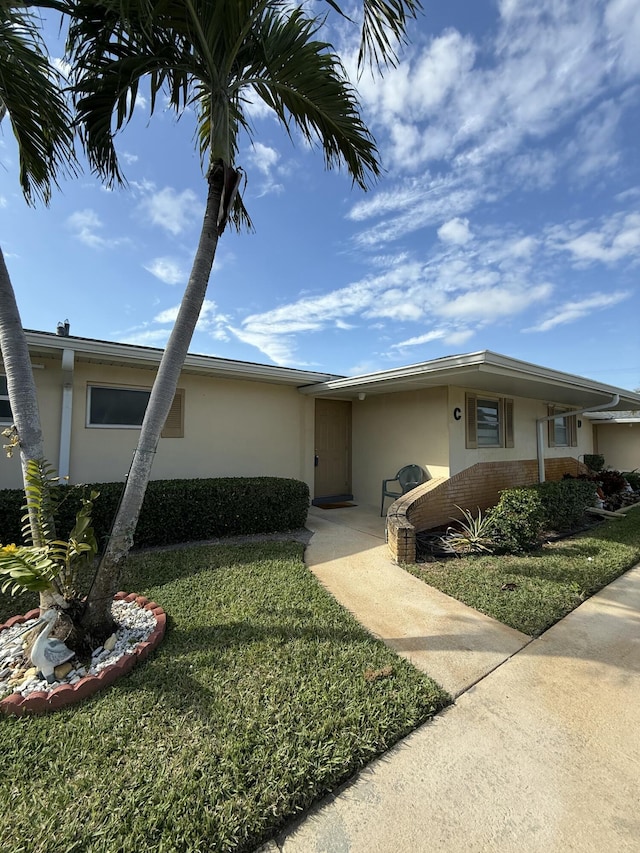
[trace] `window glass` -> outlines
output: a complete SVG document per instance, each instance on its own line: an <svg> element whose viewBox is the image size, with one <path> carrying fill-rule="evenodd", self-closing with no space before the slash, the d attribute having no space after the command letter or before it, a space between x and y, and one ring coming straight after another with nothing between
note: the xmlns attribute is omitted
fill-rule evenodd
<svg viewBox="0 0 640 853"><path fill-rule="evenodd" d="M556 417L553 422L554 426L554 442L556 446L569 446L569 432L567 419L563 417Z"/></svg>
<svg viewBox="0 0 640 853"><path fill-rule="evenodd" d="M0 421L5 422L12 422L13 419L8 396L8 392L6 376L2 375L0 378Z"/></svg>
<svg viewBox="0 0 640 853"><path fill-rule="evenodd" d="M134 389L110 388L95 386L89 386L89 425L118 426L132 427L141 426L149 398L151 392Z"/></svg>
<svg viewBox="0 0 640 853"><path fill-rule="evenodd" d="M499 401L478 399L477 402L477 442L478 446L500 446Z"/></svg>

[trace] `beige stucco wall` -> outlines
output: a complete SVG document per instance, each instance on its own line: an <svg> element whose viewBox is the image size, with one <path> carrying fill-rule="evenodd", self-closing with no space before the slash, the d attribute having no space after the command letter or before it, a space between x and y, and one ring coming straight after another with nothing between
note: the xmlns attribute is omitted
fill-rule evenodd
<svg viewBox="0 0 640 853"><path fill-rule="evenodd" d="M152 473L152 479L219 476L277 476L301 479L313 487L313 462L314 401L298 392L296 387L260 382L218 379L203 375L183 374L178 386L185 389L184 438L161 438ZM142 388L151 388L156 370L123 367L76 361L73 380L72 436L70 460L70 482L122 481L126 476L139 434L139 429L86 427L87 386L91 383ZM63 378L59 360L37 358L46 367L34 370L45 439L45 454L53 465L58 467ZM19 461L15 459L0 462L0 488L20 488L21 484Z"/></svg>
<svg viewBox="0 0 640 853"><path fill-rule="evenodd" d="M58 466L60 431L60 413L62 397L62 375L59 358L33 357L33 373L37 392L44 443L44 452L46 457L54 467ZM18 453L14 453L13 458L8 460L3 450L0 460L0 488L22 488L22 478ZM0 424L0 431L6 428L7 424ZM2 437L2 444L6 444L6 439Z"/></svg>
<svg viewBox="0 0 640 853"><path fill-rule="evenodd" d="M184 416L184 438L161 438L152 474L153 479L220 476L278 476L302 479L309 483L313 475L312 424L312 401L300 395L295 387L248 381L217 379L207 376L183 373L178 386L185 391ZM87 386L91 383L151 387L154 371L88 364L77 364L75 374L71 478L101 481L124 479L140 432L136 429L122 429L86 427Z"/></svg>
<svg viewBox="0 0 640 853"><path fill-rule="evenodd" d="M363 504L380 505L382 479L393 477L402 466L413 463L419 464L433 477L448 476L448 445L446 412L447 388L439 388L392 394L369 396L362 401L354 399L352 410L352 466L354 499Z"/></svg>
<svg viewBox="0 0 640 853"><path fill-rule="evenodd" d="M514 448L489 448L467 449L465 431L465 388L450 387L449 392L448 420L451 440L450 462L451 476L477 463L524 460L537 458L537 441L536 422L538 418L548 416L547 403L514 396ZM582 425L577 430L578 447L548 447L548 428L544 425L544 458L581 457L584 453L593 453L593 432L590 422L583 418L578 418ZM457 422L453 417L453 412L456 407L460 408L463 416ZM480 396L482 391L473 391ZM496 395L487 393L490 398Z"/></svg>
<svg viewBox="0 0 640 853"><path fill-rule="evenodd" d="M606 467L622 471L629 471L640 468L640 423L624 424L613 424L593 423L596 436L596 452L604 455Z"/></svg>

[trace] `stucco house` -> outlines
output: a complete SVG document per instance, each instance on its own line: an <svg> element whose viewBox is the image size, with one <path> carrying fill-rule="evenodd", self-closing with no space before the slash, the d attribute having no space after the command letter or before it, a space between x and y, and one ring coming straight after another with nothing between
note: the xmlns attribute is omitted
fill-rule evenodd
<svg viewBox="0 0 640 853"><path fill-rule="evenodd" d="M614 411L592 412L587 415L592 424L594 435L594 452L604 456L606 467L622 471L631 471L640 469L640 411Z"/></svg>
<svg viewBox="0 0 640 853"><path fill-rule="evenodd" d="M415 556L415 530L447 522L454 504L474 508L494 504L500 488L578 472L582 455L595 452L593 421L583 416L586 411L640 409L639 394L485 351L352 377L243 362L189 354L154 463L153 478L236 476L281 476L305 480L316 503L348 498L379 509L381 482L407 463L417 463L428 473L428 481L390 506L387 515L388 542L394 558L401 560ZM48 459L71 482L124 481L137 440L138 431L162 350L71 336L63 326L57 334L27 330ZM0 489L21 487L18 459L0 461ZM12 422L5 381L0 365L0 425Z"/></svg>

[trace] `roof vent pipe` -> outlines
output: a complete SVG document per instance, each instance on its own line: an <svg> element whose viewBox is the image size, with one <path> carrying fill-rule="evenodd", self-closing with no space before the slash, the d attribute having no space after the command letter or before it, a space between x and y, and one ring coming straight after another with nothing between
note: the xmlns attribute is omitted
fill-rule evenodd
<svg viewBox="0 0 640 853"><path fill-rule="evenodd" d="M581 409L568 411L537 419L537 445L538 467L538 475L540 483L545 482L544 445L544 423L554 420L560 417L565 418L580 415L589 412L605 410L615 407L620 402L620 396L615 393L610 401L599 405L586 407Z"/></svg>
<svg viewBox="0 0 640 853"><path fill-rule="evenodd" d="M69 320L65 319L64 323L62 322L58 322L56 332L58 336L63 336L68 337L70 332L70 327Z"/></svg>

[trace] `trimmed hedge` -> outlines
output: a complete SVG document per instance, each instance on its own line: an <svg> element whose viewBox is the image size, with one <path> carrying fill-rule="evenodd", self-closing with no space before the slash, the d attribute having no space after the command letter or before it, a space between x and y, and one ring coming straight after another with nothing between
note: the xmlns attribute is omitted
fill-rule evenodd
<svg viewBox="0 0 640 853"><path fill-rule="evenodd" d="M199 541L235 535L282 532L305 527L309 503L309 490L306 484L298 480L270 477L222 478L179 480L156 480L149 483L135 535L134 547L138 548ZM101 493L94 505L93 524L96 536L101 546L108 535L124 485L120 482L71 486L55 486L52 491L62 499L56 514L57 533L64 539L73 526L83 490L95 490ZM23 490L0 490L0 544L21 543L21 519L24 496Z"/></svg>
<svg viewBox="0 0 640 853"><path fill-rule="evenodd" d="M501 490L499 503L489 511L488 516L491 529L491 538L498 553L521 554L538 547L541 532L545 529L560 531L572 530L583 522L586 509L593 504L595 495L595 484L587 480L575 479L566 479L557 482L549 481L525 487Z"/></svg>
<svg viewBox="0 0 640 853"><path fill-rule="evenodd" d="M595 483L589 480L577 479L564 479L560 481L548 481L531 486L539 495L545 514L545 524L549 529L561 531L573 529L583 521L585 513L588 507L593 505L596 491Z"/></svg>

